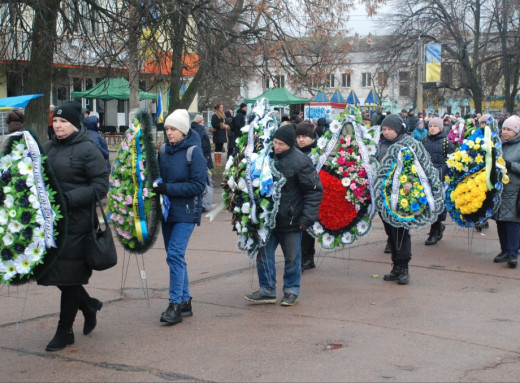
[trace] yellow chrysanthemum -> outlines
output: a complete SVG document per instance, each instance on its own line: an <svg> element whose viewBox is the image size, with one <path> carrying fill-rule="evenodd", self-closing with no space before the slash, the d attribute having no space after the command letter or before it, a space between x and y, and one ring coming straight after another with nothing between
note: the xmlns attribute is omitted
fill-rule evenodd
<svg viewBox="0 0 520 383"><path fill-rule="evenodd" d="M416 165L412 165L411 169L412 173L415 173L413 174L417 173Z"/></svg>
<svg viewBox="0 0 520 383"><path fill-rule="evenodd" d="M406 208L408 205L408 201L406 199L402 199L400 203L401 207Z"/></svg>
<svg viewBox="0 0 520 383"><path fill-rule="evenodd" d="M401 175L400 178L400 182L403 183L407 182L408 179L406 175Z"/></svg>
<svg viewBox="0 0 520 383"><path fill-rule="evenodd" d="M484 161L482 155L480 155L480 154L475 157L475 162L478 164L482 163Z"/></svg>

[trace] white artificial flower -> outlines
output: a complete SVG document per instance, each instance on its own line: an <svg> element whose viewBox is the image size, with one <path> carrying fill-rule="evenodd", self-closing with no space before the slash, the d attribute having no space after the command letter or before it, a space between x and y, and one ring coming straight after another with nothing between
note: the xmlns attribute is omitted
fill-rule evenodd
<svg viewBox="0 0 520 383"><path fill-rule="evenodd" d="M238 188L243 191L246 192L247 192L247 186L246 181L242 178L240 178L238 182Z"/></svg>
<svg viewBox="0 0 520 383"><path fill-rule="evenodd" d="M18 233L23 227L21 223L15 220L11 220L8 226L8 228L9 232L16 233ZM16 216L16 211L15 214Z"/></svg>
<svg viewBox="0 0 520 383"><path fill-rule="evenodd" d="M242 233L242 227L240 223L241 222L237 222L236 221L235 226L237 233Z"/></svg>
<svg viewBox="0 0 520 383"><path fill-rule="evenodd" d="M6 262L5 263L5 269L3 278L5 282L9 281L15 274L16 276L16 268L13 261L11 260Z"/></svg>
<svg viewBox="0 0 520 383"><path fill-rule="evenodd" d="M323 227L319 222L315 222L312 227L312 231L316 234L322 234L324 232L324 228Z"/></svg>
<svg viewBox="0 0 520 383"><path fill-rule="evenodd" d="M351 244L353 242L354 238L350 232L347 232L343 234L341 238L341 242L345 244Z"/></svg>
<svg viewBox="0 0 520 383"><path fill-rule="evenodd" d="M24 254L29 257L33 261L31 262L36 262L40 260L43 255L43 250L39 243L37 242L32 242L25 250Z"/></svg>
<svg viewBox="0 0 520 383"><path fill-rule="evenodd" d="M351 182L351 180L347 177L341 180L343 186L345 187L349 187Z"/></svg>
<svg viewBox="0 0 520 383"><path fill-rule="evenodd" d="M240 131L244 133L249 131L249 125L247 124L241 128L240 127Z"/></svg>
<svg viewBox="0 0 520 383"><path fill-rule="evenodd" d="M336 134L341 128L341 123L339 121L335 120L333 121L332 121L329 127L329 130L332 132L330 133Z"/></svg>
<svg viewBox="0 0 520 383"><path fill-rule="evenodd" d="M235 180L233 176L232 176L228 179L227 183L229 187L231 190L235 190L235 189L237 185L235 182Z"/></svg>
<svg viewBox="0 0 520 383"><path fill-rule="evenodd" d="M252 247L254 243L253 239L249 237L247 240L247 241L244 247L246 250L250 250Z"/></svg>
<svg viewBox="0 0 520 383"><path fill-rule="evenodd" d="M5 171L11 167L13 163L13 158L9 155L4 155L0 160L0 169L4 169L2 170Z"/></svg>
<svg viewBox="0 0 520 383"><path fill-rule="evenodd" d="M374 156L376 153L376 146L374 145L367 145L366 148L367 152L369 156Z"/></svg>
<svg viewBox="0 0 520 383"><path fill-rule="evenodd" d="M33 234L33 240L34 240L38 242L40 241L44 241L45 237L45 233L43 229L40 227L38 227L34 229ZM112 215L113 216L117 214Z"/></svg>
<svg viewBox="0 0 520 383"><path fill-rule="evenodd" d="M9 246L13 243L14 239L14 238L11 233L7 232L2 238L4 245Z"/></svg>
<svg viewBox="0 0 520 383"><path fill-rule="evenodd" d="M10 218L15 218L17 214L17 211L13 209L11 210L9 210L8 214Z"/></svg>
<svg viewBox="0 0 520 383"><path fill-rule="evenodd" d="M313 162L314 166L319 160L319 156L320 157L319 153L312 153L310 157L312 162Z"/></svg>
<svg viewBox="0 0 520 383"><path fill-rule="evenodd" d="M3 209L0 209L0 226L2 226L6 225L8 221L8 217L7 210Z"/></svg>
<svg viewBox="0 0 520 383"><path fill-rule="evenodd" d="M14 267L15 265L16 271L20 274L26 274L30 272L31 268L31 258L24 254L23 255L19 255L14 262Z"/></svg>
<svg viewBox="0 0 520 383"><path fill-rule="evenodd" d="M26 185L30 188L34 187L34 173L27 174Z"/></svg>
<svg viewBox="0 0 520 383"><path fill-rule="evenodd" d="M325 248L330 248L330 247L333 243L335 239L336 238L332 235L328 233L325 233L322 237L322 243Z"/></svg>
<svg viewBox="0 0 520 383"><path fill-rule="evenodd" d="M4 234L5 232L5 228L4 227L0 225L0 234Z"/></svg>
<svg viewBox="0 0 520 383"><path fill-rule="evenodd" d="M14 197L10 194L8 194L5 199L4 202L4 207L8 209L13 208L14 204ZM6 193L5 190L7 188L4 188L4 193Z"/></svg>
<svg viewBox="0 0 520 383"><path fill-rule="evenodd" d="M260 178L255 178L252 182L252 186L255 187L259 187L260 185Z"/></svg>
<svg viewBox="0 0 520 383"><path fill-rule="evenodd" d="M34 195L29 196L29 201L31 204L32 208L36 210L40 208L40 204L39 200L37 196L33 194Z"/></svg>
<svg viewBox="0 0 520 383"><path fill-rule="evenodd" d="M369 227L368 223L365 221L360 221L356 226L359 233L362 234L366 233L368 231Z"/></svg>
<svg viewBox="0 0 520 383"><path fill-rule="evenodd" d="M40 209L38 209L36 213L36 224L37 222L40 226L44 226L45 224L45 220L43 215Z"/></svg>
<svg viewBox="0 0 520 383"><path fill-rule="evenodd" d="M32 159L29 157L25 157L24 160L18 163L18 168L21 174L26 175L27 175L33 172L33 168L34 170Z"/></svg>
<svg viewBox="0 0 520 383"><path fill-rule="evenodd" d="M317 146L321 149L324 149L326 146L328 142L328 139L325 137L323 136L319 138L317 142Z"/></svg>
<svg viewBox="0 0 520 383"><path fill-rule="evenodd" d="M250 212L250 203L248 202L246 202L242 205L241 210L243 214L249 214Z"/></svg>

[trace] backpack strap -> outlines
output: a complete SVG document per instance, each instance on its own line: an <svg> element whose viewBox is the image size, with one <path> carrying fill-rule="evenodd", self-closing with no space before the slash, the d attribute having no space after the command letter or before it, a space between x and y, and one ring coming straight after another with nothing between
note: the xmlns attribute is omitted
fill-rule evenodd
<svg viewBox="0 0 520 383"><path fill-rule="evenodd" d="M197 145L192 145L187 149L186 156L188 166L190 169L191 172L192 155L193 151L196 146Z"/></svg>

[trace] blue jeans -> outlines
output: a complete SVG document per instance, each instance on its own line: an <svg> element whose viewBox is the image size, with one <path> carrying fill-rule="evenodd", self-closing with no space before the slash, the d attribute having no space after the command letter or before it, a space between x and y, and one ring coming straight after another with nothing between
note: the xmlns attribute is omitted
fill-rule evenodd
<svg viewBox="0 0 520 383"><path fill-rule="evenodd" d="M169 303L179 304L190 299L189 283L187 267L185 259L185 254L190 237L195 227L195 223L180 223L162 222L162 230L166 252L167 254L166 261L170 269Z"/></svg>
<svg viewBox="0 0 520 383"><path fill-rule="evenodd" d="M497 230L501 248L501 252L513 256L516 260L518 257L518 253L520 242L520 223L507 221L497 221Z"/></svg>
<svg viewBox="0 0 520 383"><path fill-rule="evenodd" d="M284 283L283 292L299 295L301 276L301 242L302 232L297 232L279 233L273 232L271 237L265 247L260 250L257 256L257 269L261 294L269 296L276 296L276 280L275 251L279 243L281 246L285 261L284 276Z"/></svg>

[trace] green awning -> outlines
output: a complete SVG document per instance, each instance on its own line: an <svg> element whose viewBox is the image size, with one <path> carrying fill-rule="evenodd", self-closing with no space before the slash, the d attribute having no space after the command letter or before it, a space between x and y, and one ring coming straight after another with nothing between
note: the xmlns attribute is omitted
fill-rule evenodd
<svg viewBox="0 0 520 383"><path fill-rule="evenodd" d="M97 99L110 100L114 99L123 100L128 100L130 97L130 84L125 78L105 78L89 90L83 91L72 92L71 96L75 98L82 98ZM153 100L157 99L157 94L145 92L141 90L139 92L139 96L140 100L147 99Z"/></svg>
<svg viewBox="0 0 520 383"><path fill-rule="evenodd" d="M296 96L283 87L284 88L271 88L267 89L264 93L258 96L253 98L249 98L244 100L245 103L253 103L262 98L266 98L269 102L270 105L291 105L311 103L309 99L300 98Z"/></svg>

